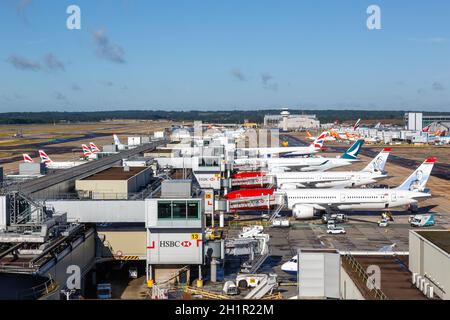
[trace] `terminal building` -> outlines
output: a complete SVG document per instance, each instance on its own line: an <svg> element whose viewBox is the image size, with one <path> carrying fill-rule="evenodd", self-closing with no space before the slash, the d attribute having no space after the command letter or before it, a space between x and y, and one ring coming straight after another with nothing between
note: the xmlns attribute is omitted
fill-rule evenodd
<svg viewBox="0 0 450 320"><path fill-rule="evenodd" d="M316 115L311 115L301 114L299 115L295 114L291 114L285 107L282 112L278 115L264 115L264 127L269 128L278 128L284 131L293 131L305 129L318 129L320 126L320 121L316 117Z"/></svg>
<svg viewBox="0 0 450 320"><path fill-rule="evenodd" d="M443 124L447 129L450 124L450 115L425 115L419 112L409 112L404 115L405 126L407 130L416 131L422 131L422 129L430 125L438 126L438 124Z"/></svg>
<svg viewBox="0 0 450 320"><path fill-rule="evenodd" d="M150 167L131 167L126 166L122 167L112 167L108 169L80 180L76 180L75 184L75 188L80 198L99 199L128 199L130 195L136 193L149 184L152 176Z"/></svg>

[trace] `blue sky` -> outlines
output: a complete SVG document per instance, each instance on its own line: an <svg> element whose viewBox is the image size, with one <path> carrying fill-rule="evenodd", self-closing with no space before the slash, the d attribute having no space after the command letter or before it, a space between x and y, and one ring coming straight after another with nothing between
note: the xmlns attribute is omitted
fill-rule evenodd
<svg viewBox="0 0 450 320"><path fill-rule="evenodd" d="M385 109L450 111L450 0L415 1L310 0L160 0L2 0L0 4L0 112L54 110L77 111L130 109L201 110L219 110L277 108L283 106L325 109L329 108L381 110ZM66 9L71 3L81 7L81 30L67 30L66 25ZM377 4L381 7L382 30L367 30L367 6Z"/></svg>

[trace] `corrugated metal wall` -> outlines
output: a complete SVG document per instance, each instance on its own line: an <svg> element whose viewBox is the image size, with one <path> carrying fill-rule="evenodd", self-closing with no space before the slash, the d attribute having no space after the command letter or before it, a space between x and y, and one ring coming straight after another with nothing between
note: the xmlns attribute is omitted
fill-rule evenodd
<svg viewBox="0 0 450 320"><path fill-rule="evenodd" d="M48 201L46 204L54 207L57 212L67 212L68 221L76 221L84 223L132 223L134 222L145 223L145 213L144 200L71 200L56 200L52 201Z"/></svg>

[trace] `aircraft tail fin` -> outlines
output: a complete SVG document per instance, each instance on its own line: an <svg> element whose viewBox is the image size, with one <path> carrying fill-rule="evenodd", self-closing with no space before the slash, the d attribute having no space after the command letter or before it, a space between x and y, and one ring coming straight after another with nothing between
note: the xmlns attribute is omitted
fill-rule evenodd
<svg viewBox="0 0 450 320"><path fill-rule="evenodd" d="M50 158L45 152L46 151L40 150L39 151L39 155L41 159L41 163L48 164L52 162L53 162Z"/></svg>
<svg viewBox="0 0 450 320"><path fill-rule="evenodd" d="M122 142L121 144L120 140L116 134L113 134L114 144L117 146L122 145Z"/></svg>
<svg viewBox="0 0 450 320"><path fill-rule="evenodd" d="M327 131L323 132L314 140L314 142L310 146L316 149L320 149L322 148L325 141L325 139L328 134L328 132Z"/></svg>
<svg viewBox="0 0 450 320"><path fill-rule="evenodd" d="M34 163L33 159L27 154L23 154L23 157L24 163Z"/></svg>
<svg viewBox="0 0 450 320"><path fill-rule="evenodd" d="M83 155L86 157L88 157L92 155L92 153L88 146L86 144L82 144Z"/></svg>
<svg viewBox="0 0 450 320"><path fill-rule="evenodd" d="M380 173L384 172L385 165L387 161L387 159L392 148L384 148L377 156L372 159L372 160L362 171L374 173Z"/></svg>
<svg viewBox="0 0 450 320"><path fill-rule="evenodd" d="M437 159L436 157L430 157L423 162L401 185L396 188L402 190L418 191L421 192L423 191L431 173L433 167Z"/></svg>
<svg viewBox="0 0 450 320"><path fill-rule="evenodd" d="M100 150L96 145L95 143L91 142L90 141L89 145L92 152L92 153L96 154L96 153L100 152Z"/></svg>
<svg viewBox="0 0 450 320"><path fill-rule="evenodd" d="M340 157L343 159L357 159L357 157L363 144L364 144L364 139L360 139L356 141L350 147L350 148L345 151L345 153Z"/></svg>

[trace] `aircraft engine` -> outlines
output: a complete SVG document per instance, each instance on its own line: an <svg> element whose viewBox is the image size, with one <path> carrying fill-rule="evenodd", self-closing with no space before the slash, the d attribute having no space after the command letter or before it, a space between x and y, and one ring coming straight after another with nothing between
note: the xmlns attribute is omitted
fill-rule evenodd
<svg viewBox="0 0 450 320"><path fill-rule="evenodd" d="M293 214L293 216L297 219L306 219L313 218L318 211L313 206L305 205L295 205L292 210Z"/></svg>

